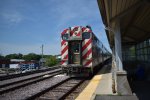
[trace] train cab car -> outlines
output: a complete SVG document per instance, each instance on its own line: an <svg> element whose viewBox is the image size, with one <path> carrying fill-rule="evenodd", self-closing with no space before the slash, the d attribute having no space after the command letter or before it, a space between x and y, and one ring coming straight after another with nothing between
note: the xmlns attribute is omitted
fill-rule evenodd
<svg viewBox="0 0 150 100"><path fill-rule="evenodd" d="M91 27L89 26L84 27L78 26L75 27L69 27L69 28L64 30L61 34L61 62L63 71L70 75L87 76L88 76L93 73L93 70L95 66L103 62L107 57L103 57L107 55L107 50L102 44L96 37L93 33ZM105 50L106 52L103 51Z"/></svg>

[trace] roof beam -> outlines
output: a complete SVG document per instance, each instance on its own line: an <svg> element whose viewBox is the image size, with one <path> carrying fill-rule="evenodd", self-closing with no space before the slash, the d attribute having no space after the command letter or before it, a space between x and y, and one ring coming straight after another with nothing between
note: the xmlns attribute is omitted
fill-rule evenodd
<svg viewBox="0 0 150 100"><path fill-rule="evenodd" d="M135 25L130 26L136 29L145 33L150 33L150 32L147 31Z"/></svg>
<svg viewBox="0 0 150 100"><path fill-rule="evenodd" d="M139 6L134 13L134 14L128 23L124 31L123 33L122 31L122 35L125 36L127 33L129 29L133 24L137 15L138 15L140 9L142 9L142 6Z"/></svg>
<svg viewBox="0 0 150 100"><path fill-rule="evenodd" d="M140 1L136 3L130 7L119 14L115 16L110 19L110 23L111 23L117 20L118 19L119 19L128 14L128 13L133 11L140 7L140 6L144 4L142 3L144 2Z"/></svg>
<svg viewBox="0 0 150 100"><path fill-rule="evenodd" d="M142 37L142 41L149 39L150 39L150 34L148 33L147 33Z"/></svg>
<svg viewBox="0 0 150 100"><path fill-rule="evenodd" d="M138 43L136 42L122 42L122 47L129 45L134 45Z"/></svg>
<svg viewBox="0 0 150 100"><path fill-rule="evenodd" d="M145 35L143 35L142 39L144 40L150 38L150 33L149 35L150 32L143 29L137 26L133 25L134 26L130 26L140 31L145 33Z"/></svg>
<svg viewBox="0 0 150 100"><path fill-rule="evenodd" d="M137 41L137 39L135 37L129 36L126 35L125 38L122 39L127 39L131 41Z"/></svg>

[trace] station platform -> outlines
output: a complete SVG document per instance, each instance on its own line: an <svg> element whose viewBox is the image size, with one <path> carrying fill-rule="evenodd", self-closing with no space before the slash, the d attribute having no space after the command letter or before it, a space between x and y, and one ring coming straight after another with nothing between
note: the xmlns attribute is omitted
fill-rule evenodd
<svg viewBox="0 0 150 100"><path fill-rule="evenodd" d="M115 93L113 93L112 84L113 84L112 77L112 69L111 69L112 67L111 62L110 64L104 65L102 69L93 77L89 83L85 88L79 95L75 100L138 100L137 96L133 95L119 95Z"/></svg>
<svg viewBox="0 0 150 100"><path fill-rule="evenodd" d="M107 64L109 65L104 65L102 69L92 78L90 82L87 86L79 95L76 99L77 100L95 100L93 99L97 96L96 95L108 94L111 95L113 94L112 89L112 77L111 68L111 64Z"/></svg>

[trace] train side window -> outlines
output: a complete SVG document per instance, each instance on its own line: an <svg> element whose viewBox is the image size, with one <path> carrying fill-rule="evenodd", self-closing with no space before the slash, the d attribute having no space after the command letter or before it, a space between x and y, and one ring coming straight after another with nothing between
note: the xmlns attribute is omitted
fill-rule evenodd
<svg viewBox="0 0 150 100"><path fill-rule="evenodd" d="M83 39L89 39L90 37L90 33L88 32L84 32L82 35Z"/></svg>
<svg viewBox="0 0 150 100"><path fill-rule="evenodd" d="M69 36L68 34L63 34L62 37L63 40L68 40Z"/></svg>

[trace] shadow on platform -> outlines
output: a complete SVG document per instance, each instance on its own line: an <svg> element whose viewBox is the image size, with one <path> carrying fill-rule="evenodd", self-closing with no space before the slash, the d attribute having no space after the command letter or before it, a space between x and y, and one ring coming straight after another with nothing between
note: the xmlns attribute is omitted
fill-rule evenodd
<svg viewBox="0 0 150 100"><path fill-rule="evenodd" d="M132 90L132 92L136 94L139 100L150 100L150 81L139 81L133 80L135 81L129 81L130 86Z"/></svg>

